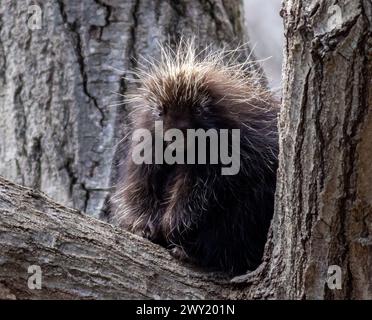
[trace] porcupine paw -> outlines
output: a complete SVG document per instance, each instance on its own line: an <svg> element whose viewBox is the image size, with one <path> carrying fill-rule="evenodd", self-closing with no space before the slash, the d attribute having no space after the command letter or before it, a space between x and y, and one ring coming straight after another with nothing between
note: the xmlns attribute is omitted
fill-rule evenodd
<svg viewBox="0 0 372 320"><path fill-rule="evenodd" d="M181 247L176 246L170 249L169 250L170 254L175 258L181 261L186 262L191 262L191 260L189 256L186 253L182 247Z"/></svg>
<svg viewBox="0 0 372 320"><path fill-rule="evenodd" d="M155 235L155 229L153 225L148 225L142 230L141 234L142 236L143 237L152 241L153 239L154 241Z"/></svg>
<svg viewBox="0 0 372 320"><path fill-rule="evenodd" d="M153 225L147 224L147 225L140 227L132 229L131 232L135 234L151 241L153 240L155 232L155 227L154 229Z"/></svg>

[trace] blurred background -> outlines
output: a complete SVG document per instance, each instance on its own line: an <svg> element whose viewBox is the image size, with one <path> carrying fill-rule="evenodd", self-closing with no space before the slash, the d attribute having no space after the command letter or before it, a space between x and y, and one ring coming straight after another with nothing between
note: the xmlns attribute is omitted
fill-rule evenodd
<svg viewBox="0 0 372 320"><path fill-rule="evenodd" d="M279 14L281 7L281 0L244 0L244 7L247 26L251 44L257 59L264 60L262 63L271 89L280 95L281 79L282 52L283 44L283 30L282 19Z"/></svg>

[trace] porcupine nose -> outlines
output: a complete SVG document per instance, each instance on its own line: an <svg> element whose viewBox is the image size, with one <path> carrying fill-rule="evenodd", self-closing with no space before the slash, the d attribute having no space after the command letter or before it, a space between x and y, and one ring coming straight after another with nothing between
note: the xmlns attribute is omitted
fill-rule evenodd
<svg viewBox="0 0 372 320"><path fill-rule="evenodd" d="M190 122L187 116L180 114L173 114L168 116L165 122L165 125L166 129L178 129L185 133L188 128L189 130L190 126Z"/></svg>
<svg viewBox="0 0 372 320"><path fill-rule="evenodd" d="M166 127L166 131L170 129L177 129L181 131L183 136L183 140L179 141L178 148L177 150L180 151L187 149L188 144L187 143L187 129L190 129L190 121L187 119L180 117L176 117L178 118L174 118L164 127ZM172 142L168 141L167 144L171 143Z"/></svg>
<svg viewBox="0 0 372 320"><path fill-rule="evenodd" d="M177 119L175 122L175 128L182 130L180 131L184 131L188 129L189 129L190 125L188 120L184 119Z"/></svg>

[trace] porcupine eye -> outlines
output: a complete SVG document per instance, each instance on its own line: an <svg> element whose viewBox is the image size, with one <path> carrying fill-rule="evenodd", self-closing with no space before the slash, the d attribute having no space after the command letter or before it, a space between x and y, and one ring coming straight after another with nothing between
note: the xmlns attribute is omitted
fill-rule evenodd
<svg viewBox="0 0 372 320"><path fill-rule="evenodd" d="M208 110L206 110L204 106L200 105L199 105L195 108L194 112L195 116L197 116L199 118L205 118L207 116Z"/></svg>
<svg viewBox="0 0 372 320"><path fill-rule="evenodd" d="M160 118L164 115L164 111L163 108L155 107L153 110L153 114L156 118Z"/></svg>
<svg viewBox="0 0 372 320"><path fill-rule="evenodd" d="M209 106L197 106L195 109L195 115L200 118L204 118L202 119L208 118L208 116L210 112Z"/></svg>
<svg viewBox="0 0 372 320"><path fill-rule="evenodd" d="M194 114L199 117L200 116L202 115L202 110L200 106L197 106L194 110Z"/></svg>

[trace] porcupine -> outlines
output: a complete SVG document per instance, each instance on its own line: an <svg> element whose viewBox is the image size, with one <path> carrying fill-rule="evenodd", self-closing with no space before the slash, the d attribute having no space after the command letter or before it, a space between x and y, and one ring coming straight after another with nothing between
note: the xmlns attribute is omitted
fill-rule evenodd
<svg viewBox="0 0 372 320"><path fill-rule="evenodd" d="M239 63L234 56L235 52L205 50L201 53L196 53L194 44L189 42L179 45L175 51L163 47L160 60L154 61L147 67L136 71L139 86L128 95L128 102L132 106L130 135L138 128L148 129L154 138L155 121L163 121L164 129L176 128L184 131L188 129L240 129L240 171L234 175L221 175L221 164L135 164L131 156L136 142L128 140L123 150L120 168L122 175L113 198L114 208L111 218L121 226L167 248L177 258L191 262L202 267L235 275L257 268L261 261L269 227L273 213L276 178L278 146L277 124L278 104L272 93L267 90L248 62Z"/></svg>

